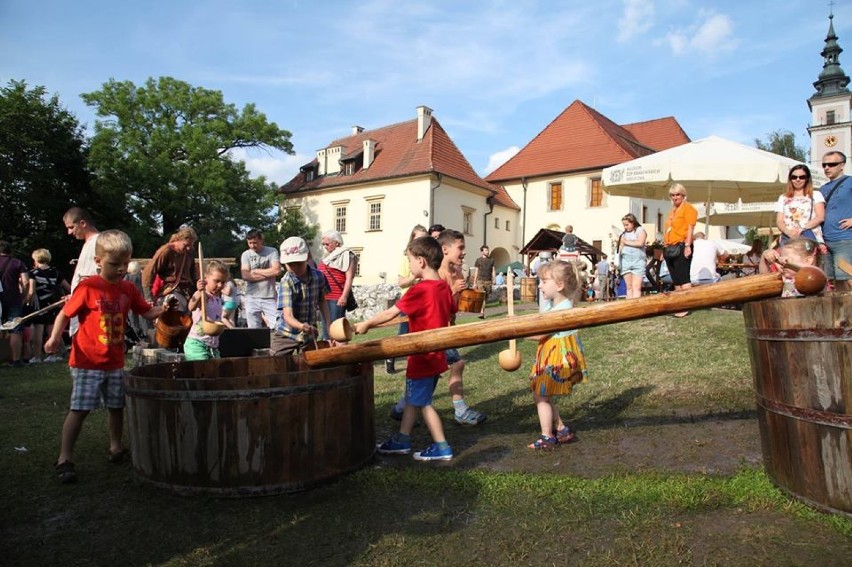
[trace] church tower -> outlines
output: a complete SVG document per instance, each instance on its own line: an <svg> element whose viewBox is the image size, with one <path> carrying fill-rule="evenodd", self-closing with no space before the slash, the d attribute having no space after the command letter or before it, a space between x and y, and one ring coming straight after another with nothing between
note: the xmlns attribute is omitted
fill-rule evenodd
<svg viewBox="0 0 852 567"><path fill-rule="evenodd" d="M828 34L821 54L824 58L823 69L814 83L817 92L808 99L808 104L811 111L811 124L808 128L811 139L811 148L810 157L812 170L818 177L822 172L821 163L822 157L827 151L834 150L841 151L847 156L852 155L852 93L847 87L851 80L840 67L839 56L843 49L839 46L833 26L833 14L830 14ZM847 162L845 173L850 173L850 163Z"/></svg>

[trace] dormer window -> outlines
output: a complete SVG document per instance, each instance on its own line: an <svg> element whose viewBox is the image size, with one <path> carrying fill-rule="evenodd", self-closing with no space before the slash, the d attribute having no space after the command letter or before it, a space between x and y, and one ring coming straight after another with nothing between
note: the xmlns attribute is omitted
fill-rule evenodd
<svg viewBox="0 0 852 567"><path fill-rule="evenodd" d="M305 181L308 182L313 181L316 177L316 170L312 168L308 168L310 169L305 170Z"/></svg>
<svg viewBox="0 0 852 567"><path fill-rule="evenodd" d="M344 175L353 175L355 172L355 162L353 161L348 161L344 163L343 172Z"/></svg>

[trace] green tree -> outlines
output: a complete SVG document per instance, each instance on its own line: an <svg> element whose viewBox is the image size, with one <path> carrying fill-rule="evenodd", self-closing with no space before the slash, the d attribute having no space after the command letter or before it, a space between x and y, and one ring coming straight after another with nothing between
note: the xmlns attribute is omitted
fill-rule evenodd
<svg viewBox="0 0 852 567"><path fill-rule="evenodd" d="M317 236L319 229L319 225L311 225L307 223L304 216L296 209L285 209L276 230L281 241L292 236L297 236L301 237L310 245Z"/></svg>
<svg viewBox="0 0 852 567"><path fill-rule="evenodd" d="M75 117L64 108L56 95L48 97L44 86L28 88L26 82L13 80L0 89L0 208L0 237L12 243L16 256L29 261L30 253L37 248L48 248L53 256L53 263L68 274L67 261L79 254L79 243L66 235L62 222L62 215L70 206L77 205L89 208L93 214L99 209L92 193L86 166L85 140L80 126Z"/></svg>
<svg viewBox="0 0 852 567"><path fill-rule="evenodd" d="M193 86L170 77L149 78L144 86L138 87L131 82L110 80L98 91L81 95L83 100L96 111L98 117L90 147L90 163L99 193L125 201L125 215L140 253L151 253L163 240L162 234L170 234L186 222L196 229L205 245L205 256L229 255L246 227L268 224L266 218L275 204L275 186L263 178L251 179L244 163L232 158L231 150L238 148L274 148L292 154L291 134L271 122L250 103L238 111L234 105L225 103L221 92Z"/></svg>
<svg viewBox="0 0 852 567"><path fill-rule="evenodd" d="M803 163L807 163L807 151L796 145L795 135L792 132L784 130L777 130L768 134L766 140L755 139L755 144L757 148L791 158Z"/></svg>

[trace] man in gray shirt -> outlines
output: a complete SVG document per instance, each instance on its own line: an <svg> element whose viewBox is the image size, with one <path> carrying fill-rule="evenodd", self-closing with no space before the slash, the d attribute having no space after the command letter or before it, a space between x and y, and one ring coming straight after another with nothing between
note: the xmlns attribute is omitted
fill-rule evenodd
<svg viewBox="0 0 852 567"><path fill-rule="evenodd" d="M243 301L246 321L249 328L275 328L277 316L277 301L276 278L280 275L281 269L278 250L272 247L264 246L262 232L256 229L251 229L246 236L249 249L241 254L241 275L246 283L246 289Z"/></svg>

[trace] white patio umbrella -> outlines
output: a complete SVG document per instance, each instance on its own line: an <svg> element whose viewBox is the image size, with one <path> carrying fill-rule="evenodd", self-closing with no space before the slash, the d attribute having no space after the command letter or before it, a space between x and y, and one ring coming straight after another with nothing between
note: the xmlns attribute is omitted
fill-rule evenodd
<svg viewBox="0 0 852 567"><path fill-rule="evenodd" d="M765 228L775 226L776 220L776 214L774 210L775 202L767 203L736 204L718 203L711 206L709 215L699 213L699 222L704 222L713 226L741 226Z"/></svg>
<svg viewBox="0 0 852 567"><path fill-rule="evenodd" d="M675 181L685 186L693 203L707 202L744 203L774 201L785 190L789 168L799 163L795 160L715 136L711 136L610 167L603 170L602 179L606 191L613 195L662 200L666 199L669 186Z"/></svg>

